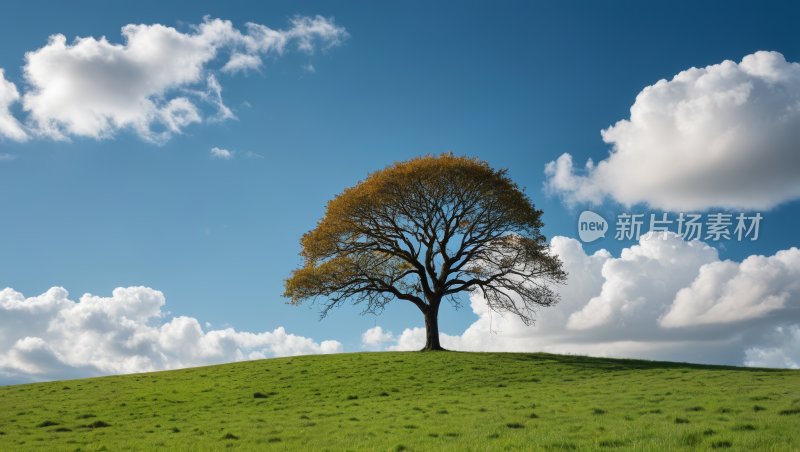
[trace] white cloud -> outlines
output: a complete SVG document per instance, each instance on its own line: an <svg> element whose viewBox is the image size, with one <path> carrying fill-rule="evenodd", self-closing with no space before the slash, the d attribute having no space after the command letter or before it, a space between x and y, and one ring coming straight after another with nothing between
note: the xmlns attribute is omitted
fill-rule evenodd
<svg viewBox="0 0 800 452"><path fill-rule="evenodd" d="M394 351L404 351L421 350L426 345L426 332L425 328L416 327L412 329L406 328L401 335L396 338L396 344L387 348L387 350ZM451 336L444 333L440 333L440 343L444 348L454 350L466 350L469 348L464 348L466 344L461 339L459 336Z"/></svg>
<svg viewBox="0 0 800 452"><path fill-rule="evenodd" d="M303 69L311 73L316 73L316 71L313 65L311 64L310 64L306 66L303 66Z"/></svg>
<svg viewBox="0 0 800 452"><path fill-rule="evenodd" d="M68 140L70 136L89 137L97 139L111 138L120 130L131 129L148 141L161 145L193 123L202 122L203 113L195 101L202 100L216 107L216 113L210 116L209 121L221 121L237 118L221 99L222 88L208 65L222 52L230 53L230 58L221 69L232 74L248 68L257 69L261 64L261 56L282 55L289 44L295 43L298 50L313 54L315 41L320 41L325 48L339 44L348 36L343 27L335 25L334 20L317 16L313 18L299 16L290 20L291 28L287 30L273 30L261 25L248 23L246 35L234 28L231 22L206 17L204 22L186 34L162 25L127 25L121 29L125 44L115 44L104 38L77 38L70 44L62 34L53 35L46 46L25 54L24 75L30 88L22 97L23 108L28 114L28 123L34 133L58 140ZM0 133L21 142L28 136L9 112L7 106L20 98L14 85L0 78ZM207 91L199 91L196 86L205 82Z"/></svg>
<svg viewBox="0 0 800 452"><path fill-rule="evenodd" d="M711 263L702 267L697 277L690 286L679 291L670 310L660 321L661 326L670 327L735 322L766 317L773 313L785 310L791 299L797 302L800 291L800 250L792 248L781 251L770 257L758 256L750 256L741 263L728 261Z"/></svg>
<svg viewBox="0 0 800 452"><path fill-rule="evenodd" d="M221 93L222 92L222 88L214 75L209 75L207 79L208 87L208 95L212 102L217 106L218 110L217 114L208 119L211 121L221 122L230 119L238 119L228 107L224 105Z"/></svg>
<svg viewBox="0 0 800 452"><path fill-rule="evenodd" d="M388 341L393 338L393 334L389 331L384 333L380 326L376 326L371 328L362 334L362 342L363 346L380 347L383 343Z"/></svg>
<svg viewBox="0 0 800 452"><path fill-rule="evenodd" d="M699 210L715 207L742 209L767 209L800 197L800 155L797 151L800 141L800 64L787 62L779 52L760 52L747 56L738 64L730 60L700 69L694 68L681 72L670 81L662 80L642 90L631 109L630 120L621 120L601 133L603 140L614 146L610 156L595 165L590 159L582 170L575 170L571 155L565 154L546 166L546 191L560 195L568 204L585 203L600 204L607 196L625 205L646 203L655 208L674 211Z"/></svg>
<svg viewBox="0 0 800 452"><path fill-rule="evenodd" d="M239 53L233 53L229 61L223 66L222 71L228 72L234 74L239 71L245 72L249 69L258 70L262 64L261 58L256 55L251 55Z"/></svg>
<svg viewBox="0 0 800 452"><path fill-rule="evenodd" d="M26 141L28 137L21 124L13 116L9 110L10 105L14 104L19 100L20 96L15 85L11 82L5 79L5 74L4 69L0 68L0 137L4 137L16 141Z"/></svg>
<svg viewBox="0 0 800 452"><path fill-rule="evenodd" d="M233 158L234 157L234 153L230 151L227 150L214 147L214 148L211 149L212 158L219 158L228 160Z"/></svg>
<svg viewBox="0 0 800 452"><path fill-rule="evenodd" d="M287 356L317 353L338 353L344 349L336 340L317 343L308 338L287 334L282 327L270 332L258 333L238 332L231 328L204 333L197 319L183 316L176 317L160 326L151 326L166 315L162 310L166 300L161 292L145 287L116 288L111 297L99 297L85 294L78 303L69 300L67 291L59 287L54 287L41 296L28 298L10 288L0 291L0 383L36 381L171 369L228 362L245 359L259 359L269 356Z"/></svg>
<svg viewBox="0 0 800 452"><path fill-rule="evenodd" d="M336 27L332 19L328 20L321 16L317 15L313 19L306 16L296 16L290 20L293 27L287 34L288 39L296 39L298 42L298 48L309 54L314 54L313 38L318 37L328 43L322 48L326 49L340 45L349 35L345 32L343 27Z"/></svg>
<svg viewBox="0 0 800 452"><path fill-rule="evenodd" d="M589 299L585 306L569 315L566 327L575 330L583 330L604 326L612 326L629 329L641 328L644 322L651 323L652 317L658 315L658 308L669 304L677 292L692 282L704 265L719 261L717 250L699 241L684 242L677 234L669 233L668 240L642 240L640 244L623 250L619 259L609 259L604 262L601 272L604 281L599 294Z"/></svg>
<svg viewBox="0 0 800 452"><path fill-rule="evenodd" d="M258 154L251 151L248 151L245 155L245 157L250 158L259 158L263 159L265 157L262 155Z"/></svg>
<svg viewBox="0 0 800 452"><path fill-rule="evenodd" d="M568 283L559 290L563 299L554 307L540 310L535 326L527 327L517 318L489 313L484 299L478 293L470 296L471 306L478 319L460 335L440 334L443 347L456 350L489 351L540 351L704 363L790 367L800 363L800 282L800 252L797 248L781 251L770 257L752 256L739 263L719 260L716 249L698 241L684 242L678 235L670 234L667 240L647 240L643 237L639 244L623 250L617 259L604 249L587 256L578 240L555 236L551 242L553 251L560 256L569 275ZM425 343L425 328L412 328L388 339L390 350L419 350Z"/></svg>
<svg viewBox="0 0 800 452"><path fill-rule="evenodd" d="M12 154L6 153L4 154L0 154L0 161L4 161L5 160L9 161L14 160L17 156Z"/></svg>
<svg viewBox="0 0 800 452"><path fill-rule="evenodd" d="M783 367L795 369L800 369L800 326L793 325L787 328L777 327L766 337L769 342L766 346L751 348L745 351L745 365L749 366L764 367Z"/></svg>

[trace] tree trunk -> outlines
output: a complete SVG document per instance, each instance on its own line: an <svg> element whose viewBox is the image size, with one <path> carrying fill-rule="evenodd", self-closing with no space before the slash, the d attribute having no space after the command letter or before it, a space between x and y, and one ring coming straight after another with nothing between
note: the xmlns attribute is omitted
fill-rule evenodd
<svg viewBox="0 0 800 452"><path fill-rule="evenodd" d="M421 351L429 351L446 350L441 347L438 326L438 302L434 305L429 305L427 309L423 312L425 317L426 331L426 345Z"/></svg>

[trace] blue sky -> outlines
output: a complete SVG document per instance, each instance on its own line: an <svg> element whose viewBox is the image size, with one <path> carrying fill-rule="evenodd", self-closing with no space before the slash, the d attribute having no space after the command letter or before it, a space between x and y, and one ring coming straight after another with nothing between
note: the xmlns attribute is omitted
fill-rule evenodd
<svg viewBox="0 0 800 452"><path fill-rule="evenodd" d="M347 307L319 323L316 310L284 305L283 281L298 264L299 238L319 220L328 199L378 168L422 154L448 152L480 157L496 168L504 167L544 212L545 236L577 239L577 216L588 207L613 222L619 212L678 212L640 202L628 207L612 192L598 206L579 198L570 205L568 189L545 191L545 166L568 152L579 169L590 157L595 164L609 157L614 145L603 141L601 131L631 117L631 109L643 89L683 71L742 59L759 51L779 52L788 63L800 61L795 20L797 8L785 2L644 4L632 2L599 3L345 2L142 2L110 6L100 2L8 4L0 20L0 67L22 97L36 91L26 70L25 54L47 47L50 35L63 34L69 47L75 37L105 37L113 44L125 44L120 29L129 24L161 24L187 36L198 32L193 27L218 18L245 34L247 22L289 31L291 17L319 17L341 29L337 42L312 33L313 54L290 40L282 52L257 52L263 63L244 71L224 70L233 47L220 47L215 57L203 63L196 81L176 83L151 98L159 105L182 96L192 101L201 117L156 144L128 125L96 136L75 134L62 124L63 140L44 135L23 100L9 104L9 112L28 132L24 143L5 136L0 147L0 273L0 287L34 298L62 286L76 303L84 293L111 298L113 289L143 286L164 294L163 317L150 317L147 324L153 328L179 316L196 319L205 333L230 327L239 332L267 333L278 329L315 342L338 341L345 352L413 344L411 336L399 338L403 330L424 327L422 314L400 301L381 317L359 316L360 309ZM752 255L770 256L797 245L798 196L785 195L774 206L737 208L730 205L695 208L693 212L762 212L761 235L757 241L723 241L717 259L740 263ZM688 361L791 366L800 361L790 336L785 347L764 338L778 328L788 333L796 322L782 323L763 315L751 339L718 339L738 342L718 359L691 355L687 344L653 356ZM15 341L36 335L22 324L3 326L7 339L0 350L0 383L115 372L122 368L67 363L67 352L49 344L59 365L26 368L11 361ZM468 299L458 313L443 307L440 330L459 338L481 318ZM644 351L547 346L534 339L498 348L566 351L600 355L648 357ZM582 247L588 256L604 248L616 259L636 242L617 242L612 235ZM206 79L211 75L220 83L222 100L235 118L208 121L220 112ZM782 361L747 361L746 350L783 350ZM789 293L783 306L798 306L798 291L788 286L775 293ZM786 170L800 176L797 159L784 157ZM201 364L207 361L183 358L163 367ZM234 158L214 158L212 148L228 150ZM380 339L370 342L361 337L368 329ZM149 129L158 134L166 129L155 121ZM135 77L156 77L145 71Z"/></svg>

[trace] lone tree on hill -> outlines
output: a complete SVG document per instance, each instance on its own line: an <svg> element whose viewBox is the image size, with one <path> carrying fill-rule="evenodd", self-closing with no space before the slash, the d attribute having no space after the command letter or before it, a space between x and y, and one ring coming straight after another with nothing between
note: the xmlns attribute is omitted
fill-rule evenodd
<svg viewBox="0 0 800 452"><path fill-rule="evenodd" d="M353 187L347 188L327 204L325 215L313 230L303 235L301 240L303 263L285 282L284 296L292 300L286 304L300 305L308 299L321 305L321 319L343 303L365 304L364 313L380 314L388 303L396 299L410 301L422 311L426 326L426 344L423 350L441 350L437 314L444 298L457 308L461 305L457 294L479 290L485 298L490 309L500 314L511 313L530 326L537 308L555 305L560 297L549 286L564 283L567 276L558 257L551 254L545 238L540 232L542 213L507 175L507 169L494 170L486 162L450 154L427 156L399 162L373 173Z"/></svg>

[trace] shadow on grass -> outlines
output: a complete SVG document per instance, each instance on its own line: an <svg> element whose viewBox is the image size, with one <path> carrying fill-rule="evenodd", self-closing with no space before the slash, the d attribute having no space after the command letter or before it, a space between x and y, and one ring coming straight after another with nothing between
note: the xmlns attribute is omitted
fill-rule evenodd
<svg viewBox="0 0 800 452"><path fill-rule="evenodd" d="M558 364L583 368L607 371L618 371L660 369L722 370L730 370L744 372L785 372L789 369L780 369L701 364L683 363L664 361L655 361L632 359L610 358L604 358L570 355L562 355L543 353L508 353L486 352L450 352L454 353L466 353L509 358L520 361L547 361L553 364Z"/></svg>

